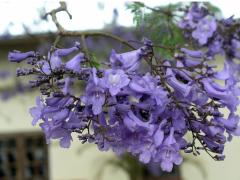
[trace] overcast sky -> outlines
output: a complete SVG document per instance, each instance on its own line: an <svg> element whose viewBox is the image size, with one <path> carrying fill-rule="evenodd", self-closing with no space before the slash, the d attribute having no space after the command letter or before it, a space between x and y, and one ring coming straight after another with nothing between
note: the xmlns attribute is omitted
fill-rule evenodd
<svg viewBox="0 0 240 180"><path fill-rule="evenodd" d="M72 30L95 29L102 28L105 24L110 22L112 18L112 13L114 8L118 9L119 15L118 23L124 25L129 26L133 24L132 17L130 12L126 10L125 3L131 1L121 0L66 0L69 10L73 16L73 20L69 20L68 16L64 13L59 13L59 17L60 21L66 29ZM15 35L20 34L24 32L23 23L32 32L42 32L50 30L55 30L54 24L48 22L44 22L39 25L33 22L39 19L39 11L37 10L44 6L46 10L49 11L54 8L58 7L58 0L50 0L46 1L42 0L0 0L0 34L6 33L7 28L10 33ZM219 7L222 11L224 16L228 17L234 14L236 17L240 17L240 0L211 0L210 2ZM180 2L176 0L139 0L152 7L159 5L165 5L169 3Z"/></svg>

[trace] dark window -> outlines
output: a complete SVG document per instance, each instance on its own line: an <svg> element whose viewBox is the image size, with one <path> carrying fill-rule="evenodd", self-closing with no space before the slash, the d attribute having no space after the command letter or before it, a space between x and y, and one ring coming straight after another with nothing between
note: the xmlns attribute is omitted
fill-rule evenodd
<svg viewBox="0 0 240 180"><path fill-rule="evenodd" d="M0 137L0 179L3 180L49 180L48 173L48 149L45 140L44 136L40 133L19 133L15 134L1 134Z"/></svg>

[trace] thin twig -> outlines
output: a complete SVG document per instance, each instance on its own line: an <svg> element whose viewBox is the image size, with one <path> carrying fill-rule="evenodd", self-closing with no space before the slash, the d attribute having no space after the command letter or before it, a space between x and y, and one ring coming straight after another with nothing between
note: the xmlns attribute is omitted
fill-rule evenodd
<svg viewBox="0 0 240 180"><path fill-rule="evenodd" d="M68 13L70 20L72 17L72 16L67 9L67 7L66 3L62 1L61 3L60 1L60 7L53 10L45 15L46 18L49 15L51 15L52 19L56 26L58 31L58 35L55 41L54 45L56 46L58 42L59 41L57 39L61 39L60 38L60 37L69 36L73 37L75 36L84 37L84 39L88 37L89 36L100 36L110 38L119 42L127 46L132 49L135 49L132 45L125 40L119 37L106 32L92 31L71 31L65 30L61 24L59 22L56 15L59 12L64 11Z"/></svg>
<svg viewBox="0 0 240 180"><path fill-rule="evenodd" d="M96 31L63 31L58 33L60 34L58 35L65 36L73 36L71 37L77 36L81 36L79 37L84 36L84 37L93 36L100 36L112 39L117 41L127 46L132 49L135 49L135 47L134 47L127 41L122 38L119 37L112 34L106 32Z"/></svg>
<svg viewBox="0 0 240 180"><path fill-rule="evenodd" d="M81 35L81 44L85 55L88 61L90 58L90 57L86 42L85 35Z"/></svg>
<svg viewBox="0 0 240 180"><path fill-rule="evenodd" d="M60 7L57 8L52 10L52 11L45 14L45 18L49 15L51 15L52 19L52 20L55 24L59 32L60 31L64 31L64 28L63 27L59 22L56 15L58 12L65 11L68 15L71 20L72 18L72 16L67 9L67 7L66 2L62 1L58 2L60 3Z"/></svg>

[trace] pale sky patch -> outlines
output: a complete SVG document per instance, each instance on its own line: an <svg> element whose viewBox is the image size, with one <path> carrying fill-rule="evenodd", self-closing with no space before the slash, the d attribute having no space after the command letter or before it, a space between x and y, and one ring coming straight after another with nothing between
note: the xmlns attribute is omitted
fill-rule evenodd
<svg viewBox="0 0 240 180"><path fill-rule="evenodd" d="M132 1L120 0L66 0L69 10L73 16L73 20L69 20L68 16L63 12L58 14L60 21L66 29L71 30L76 30L97 29L102 28L106 24L110 23L112 19L113 9L116 8L119 13L119 17L118 21L120 25L129 26L133 25L133 22L131 12L126 10L125 2L130 2ZM16 35L24 33L24 29L22 26L23 22L27 26L31 32L46 32L50 30L54 32L55 27L51 20L48 22L43 22L39 25L34 24L34 20L39 20L39 14L37 10L38 9L44 6L47 12L48 11L59 6L58 1L54 0L43 1L41 0L0 0L0 34L3 34L8 28L10 34ZM240 17L240 1L234 0L212 0L209 1L221 9L224 17L229 17L234 14L236 17ZM176 0L138 0L152 7L159 5L167 5L165 4L180 2ZM103 8L100 10L99 6Z"/></svg>

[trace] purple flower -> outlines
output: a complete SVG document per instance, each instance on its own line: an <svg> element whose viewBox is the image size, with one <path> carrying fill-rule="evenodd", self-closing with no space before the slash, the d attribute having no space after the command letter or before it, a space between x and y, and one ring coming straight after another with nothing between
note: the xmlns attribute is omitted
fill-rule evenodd
<svg viewBox="0 0 240 180"><path fill-rule="evenodd" d="M207 10L204 6L197 2L193 2L188 10L188 11L183 19L180 21L179 26L180 28L185 29L192 29L196 27L197 22L207 15Z"/></svg>
<svg viewBox="0 0 240 180"><path fill-rule="evenodd" d="M73 82L73 79L69 77L66 77L65 80L64 86L62 90L63 94L65 95L70 94L71 90L71 86Z"/></svg>
<svg viewBox="0 0 240 180"><path fill-rule="evenodd" d="M10 62L20 62L25 59L30 57L34 57L35 56L35 52L33 51L25 52L23 53L19 51L14 50L16 51L10 52L9 51L8 58Z"/></svg>
<svg viewBox="0 0 240 180"><path fill-rule="evenodd" d="M212 37L214 32L215 32L217 28L217 24L215 18L211 16L206 16L198 22L196 29L192 32L192 37L198 41L200 45L203 45L207 43L208 39Z"/></svg>
<svg viewBox="0 0 240 180"><path fill-rule="evenodd" d="M198 58L204 57L202 56L204 55L203 52L200 50L196 50L198 51L194 50L190 50L186 48L181 48L180 50L187 55L191 57Z"/></svg>
<svg viewBox="0 0 240 180"><path fill-rule="evenodd" d="M148 73L143 76L144 77L139 77L137 76L130 82L129 87L136 92L140 93L141 94L146 94L150 95L153 99L155 99L157 105L161 105L163 106L168 101L167 98L167 92L164 91L161 86L158 85L159 80L156 78L152 76Z"/></svg>
<svg viewBox="0 0 240 180"><path fill-rule="evenodd" d="M43 118L43 111L44 105L42 101L39 96L36 98L36 104L37 106L30 109L29 111L32 117L33 117L32 124L32 125L36 125L36 124L38 121L39 120Z"/></svg>
<svg viewBox="0 0 240 180"><path fill-rule="evenodd" d="M223 48L222 50L223 44L223 38L219 36L220 37L216 37L210 44L209 43L208 50L207 54L210 58L213 57L218 54L222 54L223 52Z"/></svg>
<svg viewBox="0 0 240 180"><path fill-rule="evenodd" d="M184 58L183 61L183 62L186 67L191 67L199 65L202 63L201 61L188 58Z"/></svg>
<svg viewBox="0 0 240 180"><path fill-rule="evenodd" d="M192 87L188 84L185 84L176 79L175 75L171 69L172 68L167 68L166 75L167 77L167 81L169 85L173 88L175 92L180 94L184 97L187 97L188 96L190 92Z"/></svg>
<svg viewBox="0 0 240 180"><path fill-rule="evenodd" d="M46 99L46 105L52 107L60 108L64 108L73 104L74 103L73 98L72 98L69 96L66 96L62 97L51 97Z"/></svg>
<svg viewBox="0 0 240 180"><path fill-rule="evenodd" d="M171 172L174 164L178 165L182 163L183 158L181 156L179 152L179 146L177 143L175 138L174 137L174 128L172 127L170 131L170 132L169 136L165 139L162 147L160 150L159 154L161 161L161 167L163 171Z"/></svg>
<svg viewBox="0 0 240 180"><path fill-rule="evenodd" d="M52 70L53 69L60 68L62 64L61 56L62 57L67 56L75 51L79 50L79 47L80 43L76 42L75 46L70 48L62 49L58 49L54 50L54 52L50 54L49 52L49 57L51 54L50 60Z"/></svg>
<svg viewBox="0 0 240 180"><path fill-rule="evenodd" d="M234 112L236 109L239 102L238 98L235 96L233 92L229 91L227 90L229 89L219 89L219 85L218 87L217 84L207 79L203 79L202 81L205 89L209 97L218 99L221 102L228 107L231 112Z"/></svg>
<svg viewBox="0 0 240 180"><path fill-rule="evenodd" d="M74 47L62 49L57 49L54 51L54 55L61 57L67 56L76 51L80 49L80 43L79 42L75 42L75 43Z"/></svg>
<svg viewBox="0 0 240 180"><path fill-rule="evenodd" d="M209 137L205 136L203 137L202 138L202 139L209 149L210 149L214 152L217 153L222 154L224 149L224 145L222 144L220 144L216 142L212 139Z"/></svg>
<svg viewBox="0 0 240 180"><path fill-rule="evenodd" d="M94 115L97 115L101 113L102 111L102 106L104 105L105 101L105 89L103 83L103 79L98 78L96 73L97 73L95 68L93 68L92 78L88 81L85 92L86 92L84 96L81 97L82 102L86 104L85 105L89 106L90 105L92 106L92 110Z"/></svg>
<svg viewBox="0 0 240 180"><path fill-rule="evenodd" d="M65 110L61 112L62 116L59 116L62 118L62 122L58 120L59 122L57 125L56 123L51 126L51 132L46 133L50 135L48 138L55 139L60 139L60 146L64 148L69 148L72 140L72 135L71 137L72 130L79 129L86 127L86 123L82 121L82 119L81 118L77 116L75 112L69 112L66 110ZM68 117L68 119L64 118L62 117Z"/></svg>
<svg viewBox="0 0 240 180"><path fill-rule="evenodd" d="M239 50L240 46L240 41L236 39L232 39L231 42L231 44L230 51L233 56L239 59L240 59L240 54Z"/></svg>
<svg viewBox="0 0 240 180"><path fill-rule="evenodd" d="M69 148L71 144L72 138L70 134L66 132L66 134L65 132L63 136L62 134L62 138L60 140L60 146L63 148Z"/></svg>
<svg viewBox="0 0 240 180"><path fill-rule="evenodd" d="M116 50L112 50L110 58L110 62L111 62L113 67L120 68L128 72L134 71L138 69L139 65L141 59L143 54L143 50L141 49L137 49L139 50L136 50L120 54L118 54L114 51Z"/></svg>
<svg viewBox="0 0 240 180"><path fill-rule="evenodd" d="M84 121L84 117L81 116L77 113L79 112L72 111L70 112L69 113L68 119L65 123L64 121L63 127L66 129L72 129L70 130L79 129L85 128L87 124L86 125L86 121Z"/></svg>
<svg viewBox="0 0 240 180"><path fill-rule="evenodd" d="M139 161L140 161L146 164L149 163L152 157L152 152L150 150L146 150L142 152L139 156Z"/></svg>
<svg viewBox="0 0 240 180"><path fill-rule="evenodd" d="M89 83L86 88L86 95L82 97L82 102L83 102L87 105L92 105L92 110L94 115L100 114L102 111L102 106L104 105L105 99L105 90L102 88L92 83Z"/></svg>
<svg viewBox="0 0 240 180"><path fill-rule="evenodd" d="M66 69L71 70L74 72L79 73L80 73L81 69L81 64L80 64L84 59L85 57L83 53L80 53L78 54L66 63L66 66L65 64Z"/></svg>
<svg viewBox="0 0 240 180"><path fill-rule="evenodd" d="M188 97L189 99L190 100L196 104L201 106L207 103L207 102L209 98L206 92L205 92L201 89L202 88L196 85L193 85Z"/></svg>
<svg viewBox="0 0 240 180"><path fill-rule="evenodd" d="M216 72L214 76L215 76L215 78L222 80L226 80L230 78L231 76L231 69L229 63L226 61L225 61L223 70L218 72Z"/></svg>
<svg viewBox="0 0 240 180"><path fill-rule="evenodd" d="M144 129L150 131L151 135L152 134L153 126L146 122L144 122L137 118L132 111L129 111L126 115L123 120L125 126L132 132L141 131L141 129Z"/></svg>
<svg viewBox="0 0 240 180"><path fill-rule="evenodd" d="M34 119L33 118L32 124L34 125L36 124L38 120L42 119L43 121L40 125L44 132L48 143L50 143L50 139L52 139L61 138L60 143L61 146L67 148L65 147L69 147L69 142L71 138L70 139L69 133L71 133L72 132L67 130L62 127L62 123L66 123L66 119L68 119L69 115L69 110L67 109L62 109L62 110L55 106L62 102L60 99L51 98L49 99L50 101L55 100L55 103L51 104L53 106L49 106L41 101L39 97L36 100L37 107L30 108L30 112Z"/></svg>
<svg viewBox="0 0 240 180"><path fill-rule="evenodd" d="M231 140L232 136L231 134L233 134L239 136L240 136L240 126L238 125L239 123L239 116L236 115L232 113L230 113L227 119L221 118L217 118L216 121L222 124L223 124L223 125L226 129L226 130L229 135L230 136L228 140Z"/></svg>
<svg viewBox="0 0 240 180"><path fill-rule="evenodd" d="M64 148L69 148L70 146L70 142L72 141L71 132L71 131L64 128L60 124L56 126L57 125L54 125L52 121L44 121L44 122L40 124L40 126L44 132L48 145L51 141L51 139L60 139L60 146Z"/></svg>
<svg viewBox="0 0 240 180"><path fill-rule="evenodd" d="M114 69L109 69L105 71L104 76L105 87L109 89L110 94L113 96L117 95L120 92L121 88L122 88L128 85L130 81L128 77L124 72L124 71L120 69L112 70Z"/></svg>
<svg viewBox="0 0 240 180"><path fill-rule="evenodd" d="M230 16L229 18L225 19L223 19L223 24L227 26L229 26L233 25L234 21L235 23L234 15Z"/></svg>
<svg viewBox="0 0 240 180"><path fill-rule="evenodd" d="M172 125L176 133L183 134L185 134L187 130L187 124L185 120L184 113L180 110L176 108L177 109L172 110L171 119L172 117Z"/></svg>
<svg viewBox="0 0 240 180"><path fill-rule="evenodd" d="M163 127L166 125L167 121L165 120L163 120L160 124L156 131L155 132L153 138L155 146L158 147L161 145L162 145L164 138L164 132Z"/></svg>
<svg viewBox="0 0 240 180"><path fill-rule="evenodd" d="M86 126L85 122L83 122L81 117L76 115L75 111L70 111L69 108L74 102L72 98L68 97L50 97L48 98L47 98L45 103L43 103L38 97L37 100L37 107L31 108L30 112L34 118L33 123L35 125L37 121L37 120L42 119L40 126L44 132L46 137L47 143L50 143L51 139L60 139L60 146L65 148L69 147L72 140L71 134L73 130L78 129L80 129Z"/></svg>
<svg viewBox="0 0 240 180"><path fill-rule="evenodd" d="M57 68L60 68L62 64L62 60L61 60L60 56L56 55L58 54L53 53L52 55L51 53L50 61L51 67L53 70Z"/></svg>
<svg viewBox="0 0 240 180"><path fill-rule="evenodd" d="M45 73L43 74L50 75L51 73L51 69L49 64L50 63L45 60L40 60L42 61L38 61L38 63L37 63L40 68L40 73Z"/></svg>
<svg viewBox="0 0 240 180"><path fill-rule="evenodd" d="M68 118L69 114L69 109L65 108L63 109L62 109L55 113L54 114L52 118L52 120L54 123L55 124L63 123L61 122L65 120Z"/></svg>

